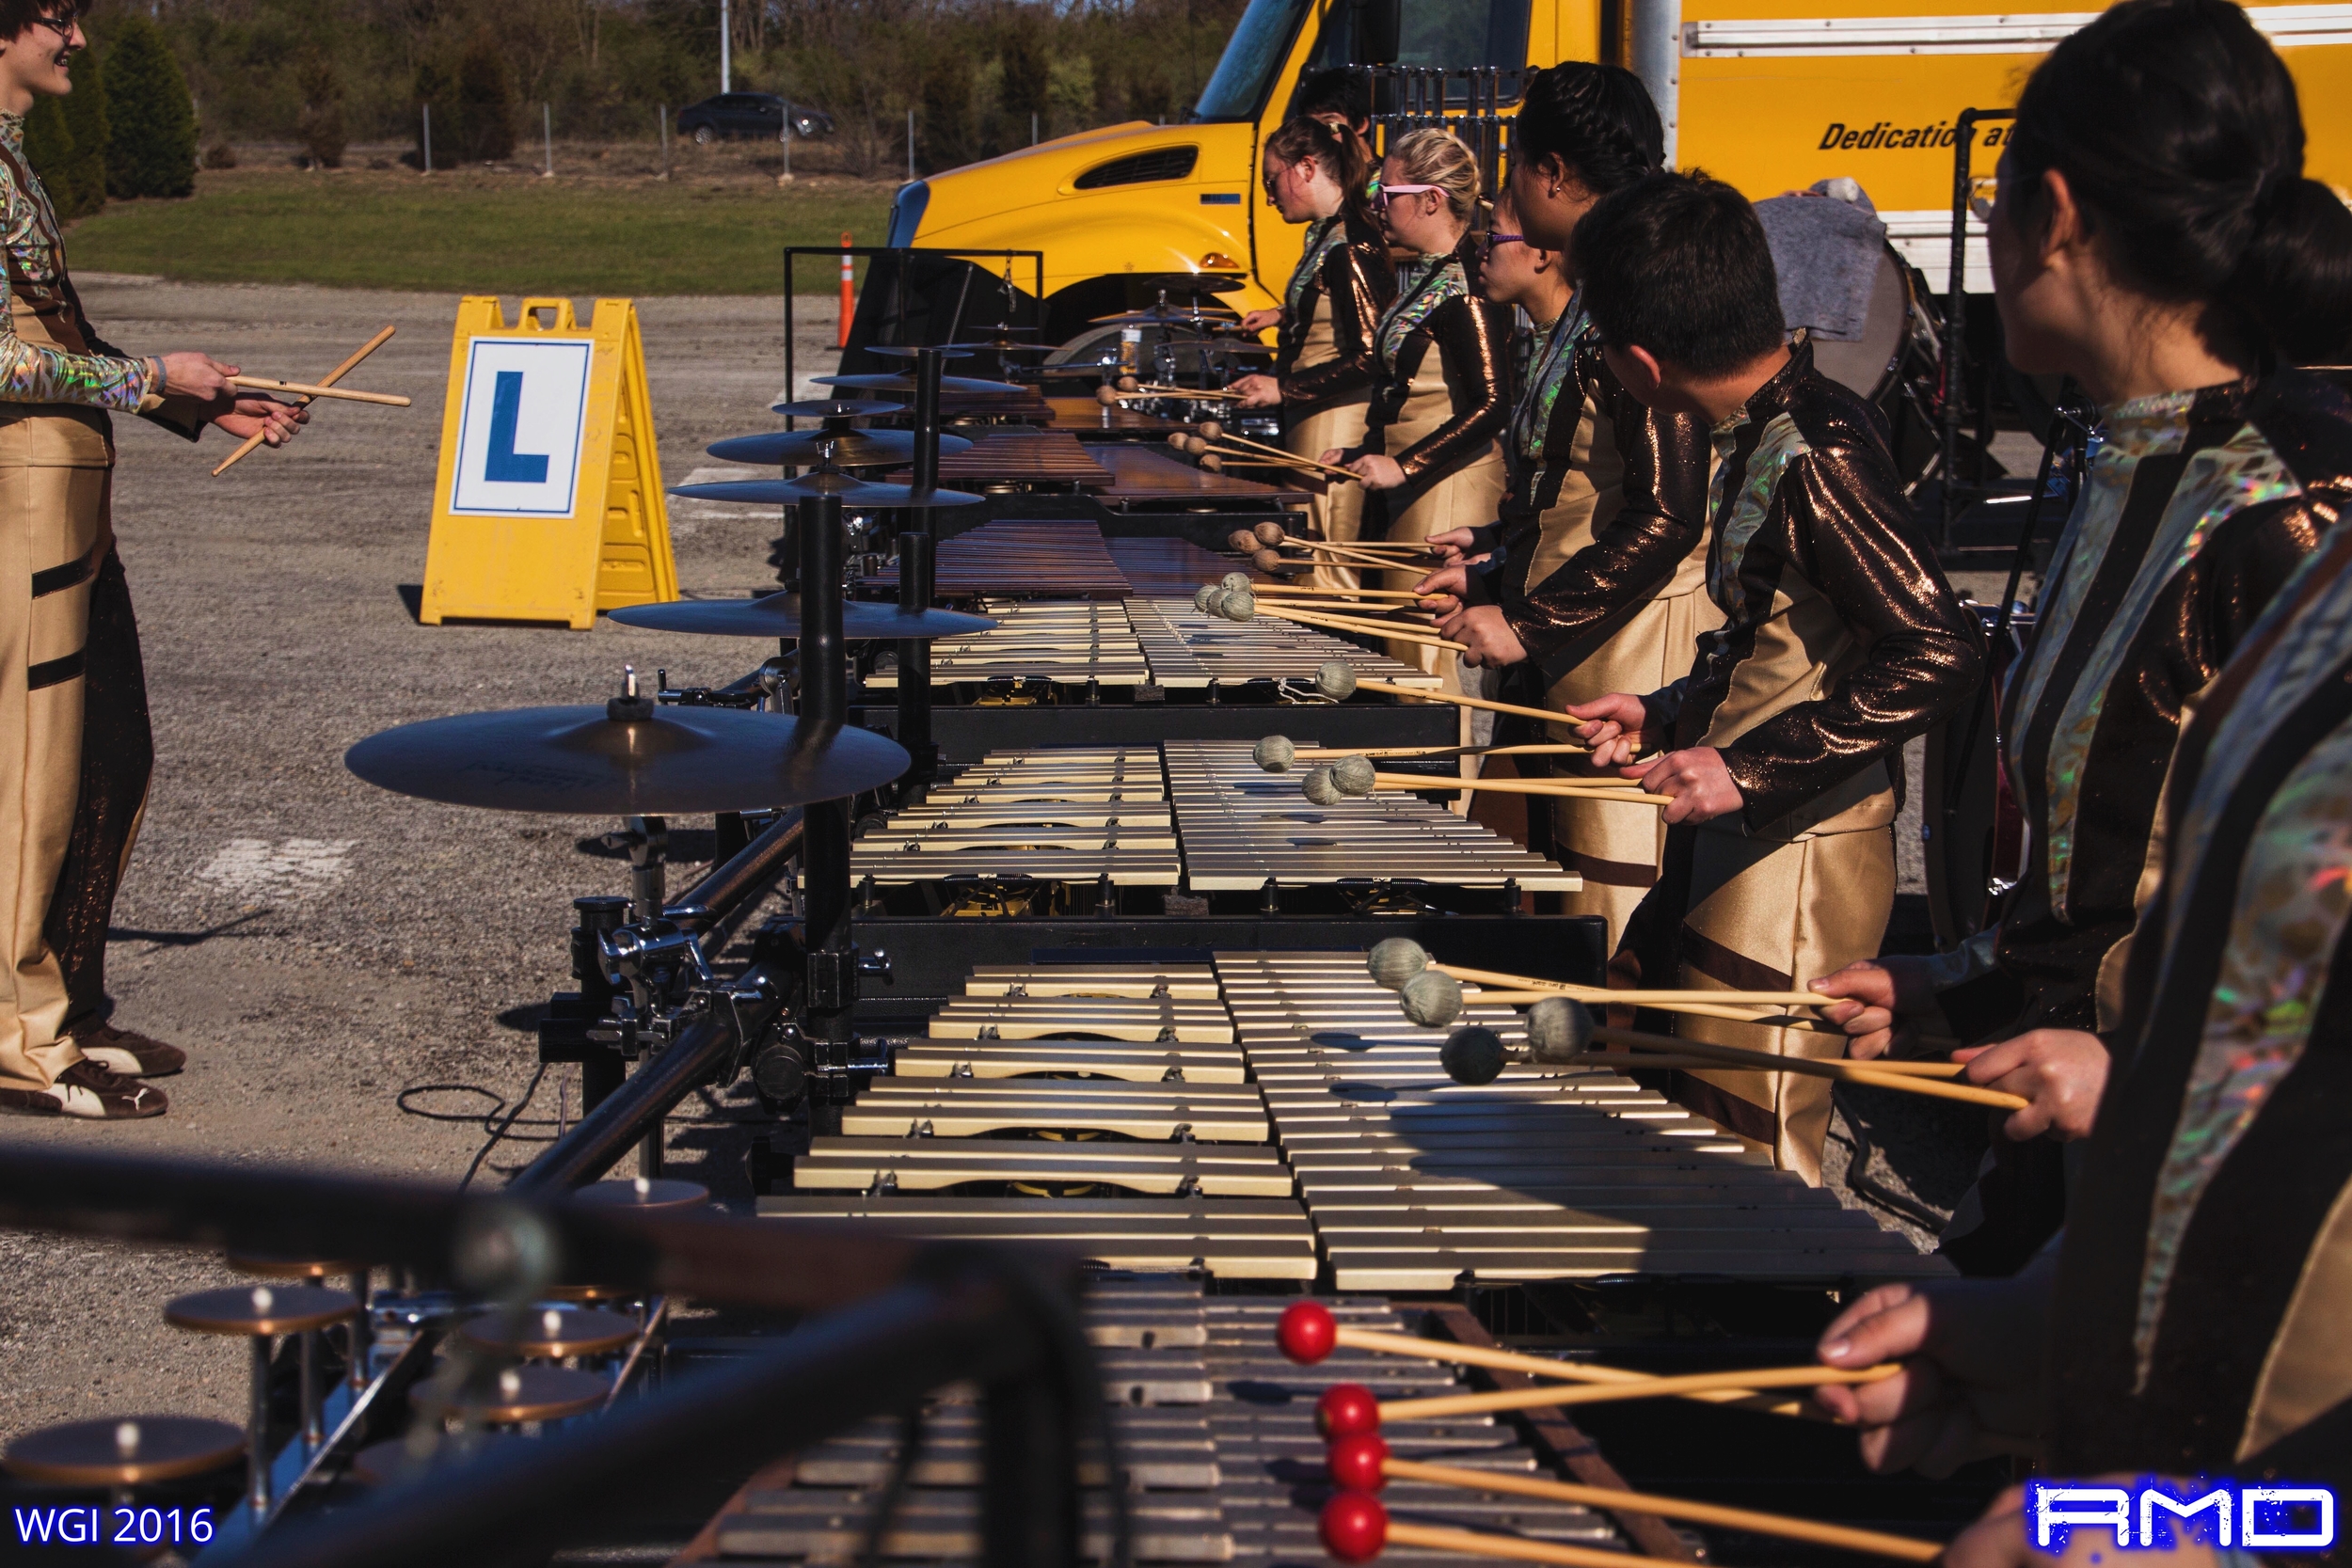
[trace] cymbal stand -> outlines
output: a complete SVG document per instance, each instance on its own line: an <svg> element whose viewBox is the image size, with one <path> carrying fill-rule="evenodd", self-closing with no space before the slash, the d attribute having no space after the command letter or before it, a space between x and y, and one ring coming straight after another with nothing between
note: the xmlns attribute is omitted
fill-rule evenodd
<svg viewBox="0 0 2352 1568"><path fill-rule="evenodd" d="M803 943L806 964L801 1024L807 1047L812 1123L833 1118L852 1091L850 1073L880 1066L858 1056L852 1019L861 972L886 972L882 954L862 962L851 934L850 853L852 800L835 798L804 806ZM828 495L799 503L801 554L800 721L837 732L848 721L848 668L840 591L843 536L840 500Z"/></svg>
<svg viewBox="0 0 2352 1568"><path fill-rule="evenodd" d="M900 785L900 804L920 805L938 772L938 751L932 739L931 649L930 640L909 639L898 642L897 740L910 753L910 768ZM913 410L915 441L910 486L920 495L935 490L938 484L941 374L945 357L937 349L924 348L915 356L916 388ZM909 509L898 535L899 572L898 599L901 610L915 614L930 609L935 587L935 539L923 509Z"/></svg>

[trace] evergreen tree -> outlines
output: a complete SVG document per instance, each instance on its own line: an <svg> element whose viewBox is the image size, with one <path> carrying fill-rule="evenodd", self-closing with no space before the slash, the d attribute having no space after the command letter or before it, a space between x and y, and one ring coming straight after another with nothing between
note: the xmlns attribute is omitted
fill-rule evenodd
<svg viewBox="0 0 2352 1568"><path fill-rule="evenodd" d="M316 50L305 57L297 76L304 103L297 118L297 127L313 165L328 168L340 168L348 140L342 110L342 85L331 55Z"/></svg>
<svg viewBox="0 0 2352 1568"><path fill-rule="evenodd" d="M972 87L969 73L961 56L944 53L933 55L921 78L918 119L918 155L927 172L936 172L971 162Z"/></svg>
<svg viewBox="0 0 2352 1568"><path fill-rule="evenodd" d="M24 157L50 197L52 205L61 219L67 217L71 202L70 183L74 143L59 100L44 95L36 97L24 119Z"/></svg>
<svg viewBox="0 0 2352 1568"><path fill-rule="evenodd" d="M1008 29L999 51L1003 71L999 90L999 103L1005 118L1005 134L1011 146L1027 146L1032 115L1038 118L1041 137L1052 134L1045 124L1052 72L1042 29L1034 19L1024 15Z"/></svg>
<svg viewBox="0 0 2352 1568"><path fill-rule="evenodd" d="M194 105L178 65L155 23L134 11L117 24L110 40L104 111L108 128L105 161L107 193L119 198L180 198L192 194L197 164L198 137Z"/></svg>
<svg viewBox="0 0 2352 1568"><path fill-rule="evenodd" d="M504 160L514 152L515 134L506 64L493 35L486 29L477 32L458 64L457 91L460 102L462 147L465 158L485 162Z"/></svg>
<svg viewBox="0 0 2352 1568"><path fill-rule="evenodd" d="M69 165L72 217L87 216L102 210L106 200L106 156L108 130L104 95L104 79L97 52L90 48L72 57L71 71L75 89L62 101L63 120L73 137ZM54 200L57 194L55 184L51 186Z"/></svg>

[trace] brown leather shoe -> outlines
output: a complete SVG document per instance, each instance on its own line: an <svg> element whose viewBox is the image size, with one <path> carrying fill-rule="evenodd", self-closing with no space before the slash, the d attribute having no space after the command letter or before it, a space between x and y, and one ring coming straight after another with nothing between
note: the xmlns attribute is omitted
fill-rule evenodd
<svg viewBox="0 0 2352 1568"><path fill-rule="evenodd" d="M86 1060L70 1066L46 1090L0 1088L0 1108L28 1114L103 1120L136 1119L163 1116L167 1109L167 1101L161 1090L109 1071L93 1061Z"/></svg>
<svg viewBox="0 0 2352 1568"><path fill-rule="evenodd" d="M112 1073L128 1078L147 1078L177 1073L184 1067L185 1053L182 1049L132 1031L119 1029L103 1022L74 1033L72 1037L86 1058Z"/></svg>

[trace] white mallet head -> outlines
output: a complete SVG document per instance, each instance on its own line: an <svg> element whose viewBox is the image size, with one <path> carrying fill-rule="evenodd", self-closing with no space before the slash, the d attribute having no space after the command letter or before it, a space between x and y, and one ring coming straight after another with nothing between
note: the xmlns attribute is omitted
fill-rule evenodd
<svg viewBox="0 0 2352 1568"><path fill-rule="evenodd" d="M1442 1027L1452 1023L1460 1014L1464 1003L1460 981L1439 971L1425 970L1406 982L1399 991L1405 1016L1415 1024L1426 1027Z"/></svg>
<svg viewBox="0 0 2352 1568"><path fill-rule="evenodd" d="M1330 659L1319 666L1314 678L1316 689L1322 695L1342 701L1357 690L1357 675L1352 666L1343 659Z"/></svg>
<svg viewBox="0 0 2352 1568"><path fill-rule="evenodd" d="M1264 770L1275 773L1286 772L1295 761L1295 746L1287 736L1271 735L1262 738L1253 748L1253 760Z"/></svg>

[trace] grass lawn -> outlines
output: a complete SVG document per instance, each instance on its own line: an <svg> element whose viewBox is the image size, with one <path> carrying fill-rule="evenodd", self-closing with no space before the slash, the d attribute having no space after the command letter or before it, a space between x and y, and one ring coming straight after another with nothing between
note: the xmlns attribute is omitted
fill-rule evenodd
<svg viewBox="0 0 2352 1568"><path fill-rule="evenodd" d="M117 203L72 228L66 249L76 269L159 275L179 280L294 283L457 293L643 295L771 293L782 285L781 247L788 244L835 245L846 229L863 245L882 240L893 184L835 179L809 180L783 188L765 178L728 181L570 179L463 169L422 177L407 170L314 173L273 169L207 172L190 199ZM838 271L805 260L795 270L801 293L836 291Z"/></svg>

